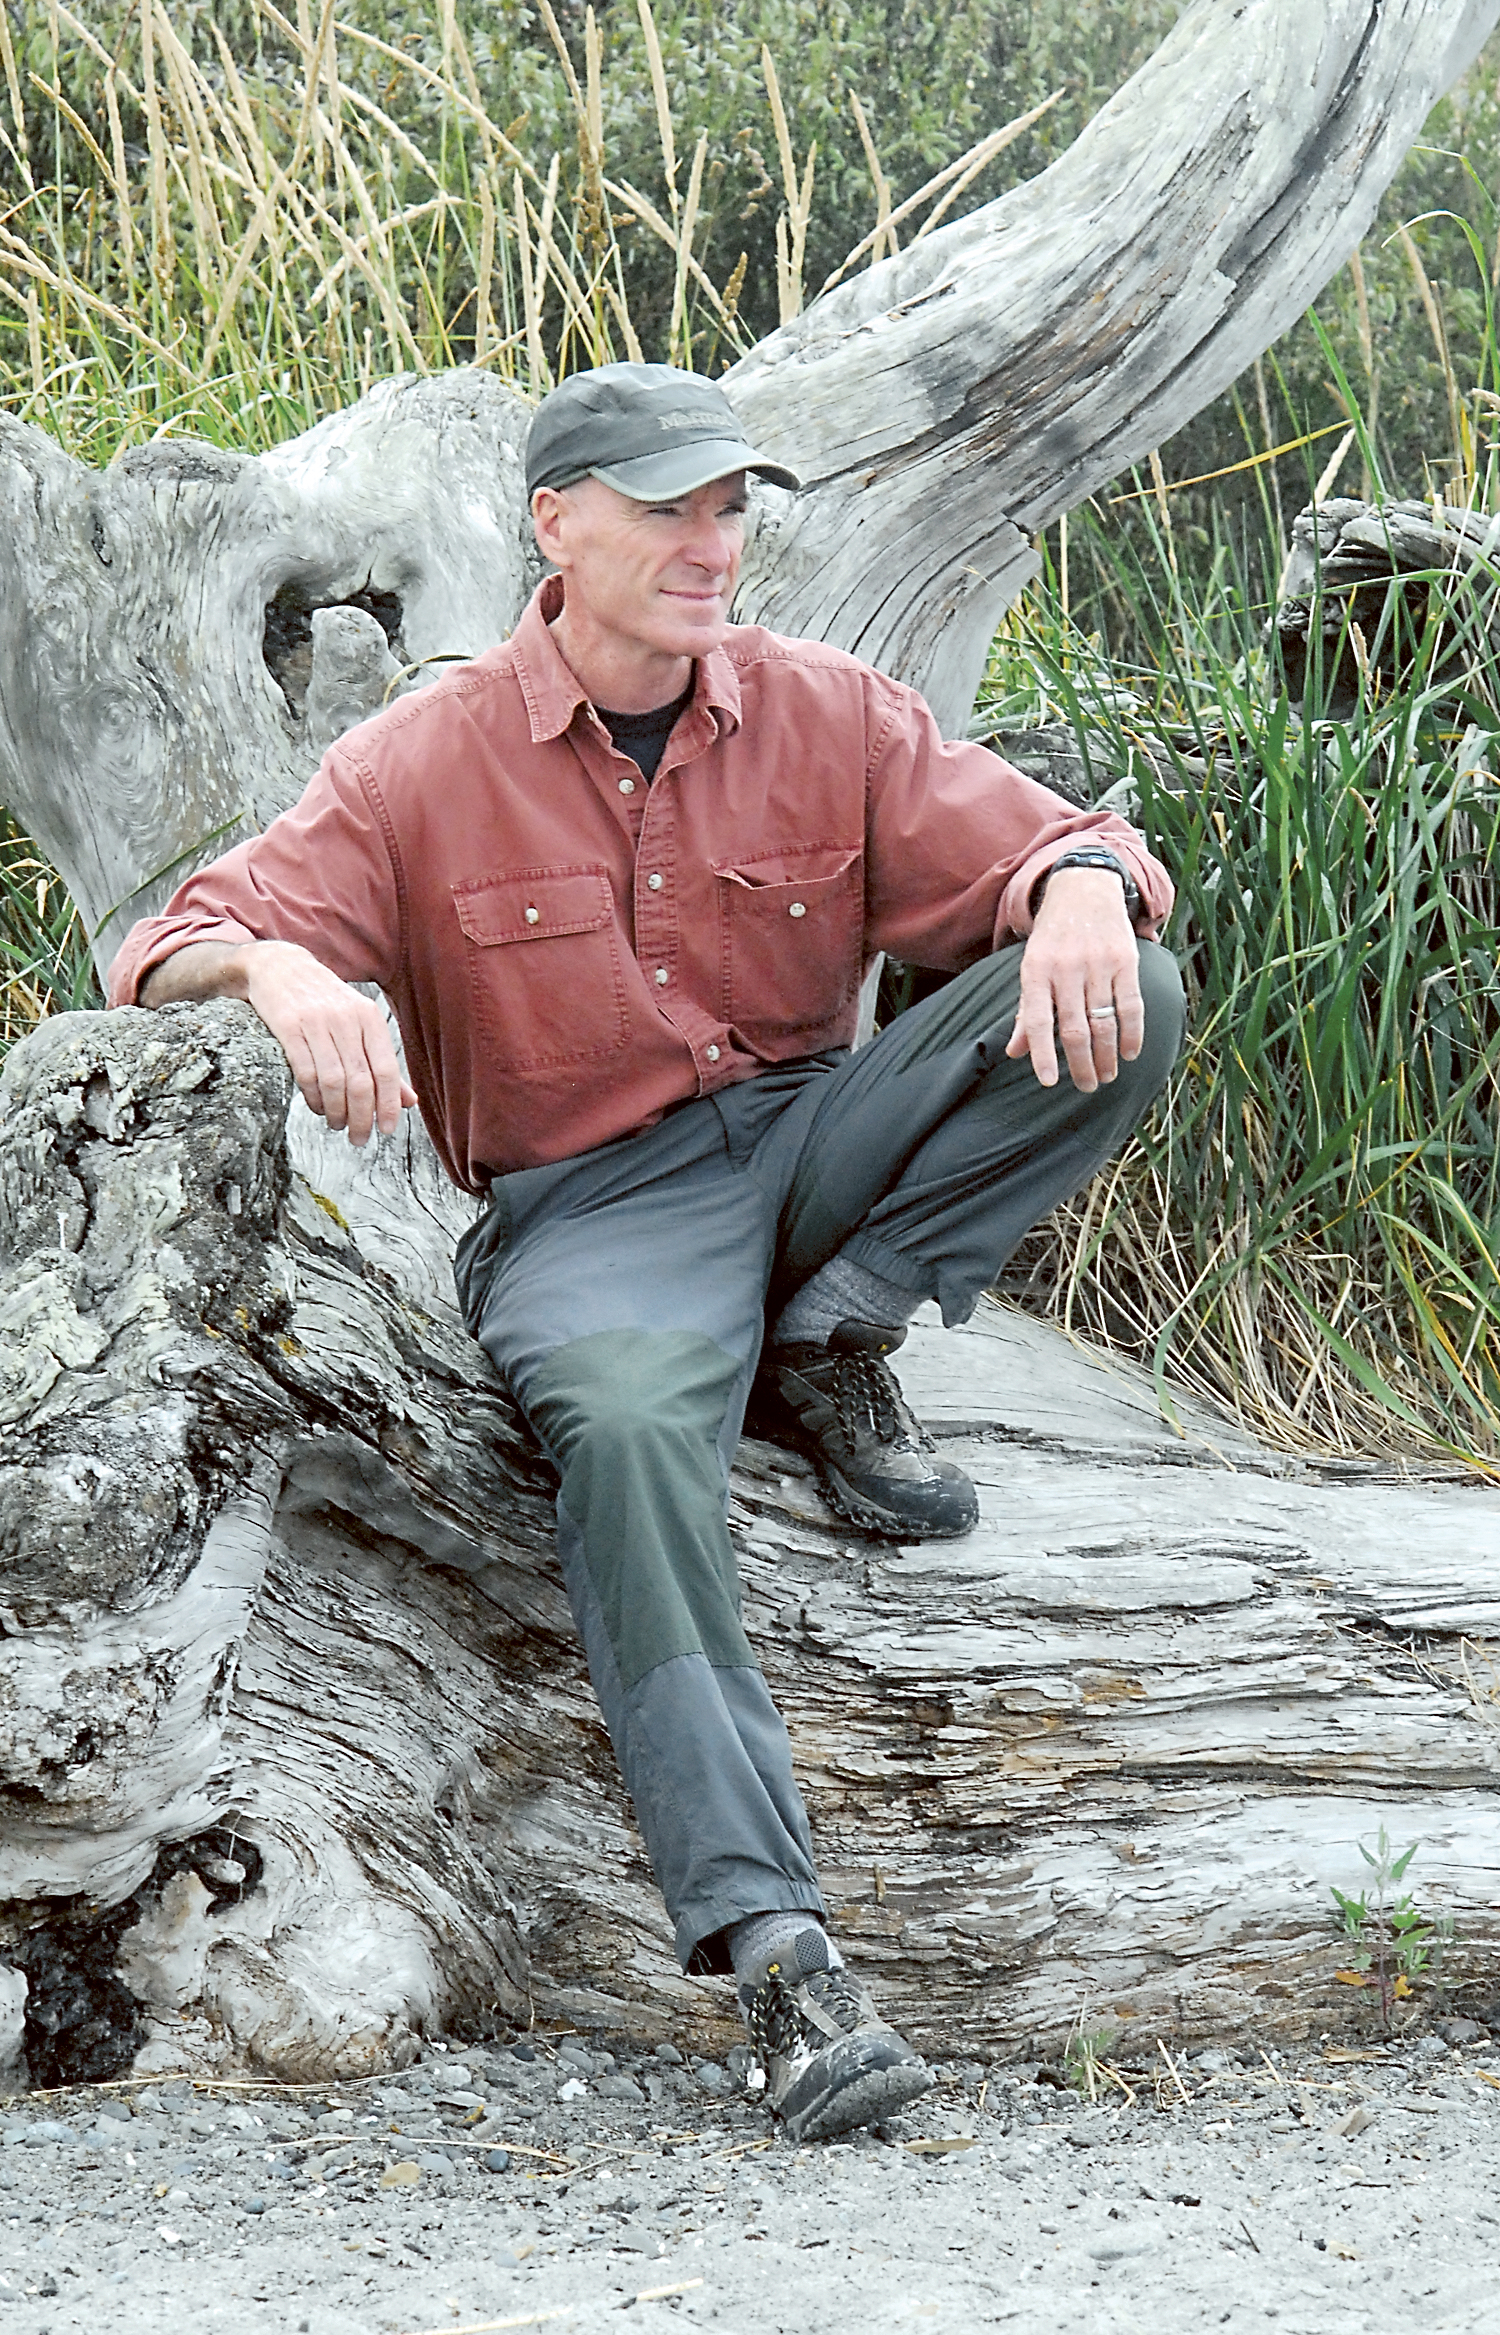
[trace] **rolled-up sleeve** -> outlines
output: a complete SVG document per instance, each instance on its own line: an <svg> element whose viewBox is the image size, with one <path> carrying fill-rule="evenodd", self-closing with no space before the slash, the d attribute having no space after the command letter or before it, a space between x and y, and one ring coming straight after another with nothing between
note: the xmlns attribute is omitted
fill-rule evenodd
<svg viewBox="0 0 1500 2335"><path fill-rule="evenodd" d="M188 945L275 940L299 943L341 979L393 987L403 956L403 885L390 827L370 778L345 754L334 748L299 802L264 831L188 878L161 913L133 926L109 969L108 1004L132 1005L148 972Z"/></svg>
<svg viewBox="0 0 1500 2335"><path fill-rule="evenodd" d="M1140 889L1142 926L1164 921L1175 898L1171 878L1129 824L1108 810L1080 811L979 744L944 742L929 709L916 693L872 675L867 848L867 947L918 965L953 971L1030 932L1034 886L1063 852L1082 843L1108 848L1129 869Z"/></svg>

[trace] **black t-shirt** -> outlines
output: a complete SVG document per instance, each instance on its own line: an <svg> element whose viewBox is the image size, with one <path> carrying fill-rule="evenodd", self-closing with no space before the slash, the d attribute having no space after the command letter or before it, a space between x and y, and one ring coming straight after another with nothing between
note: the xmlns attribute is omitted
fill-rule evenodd
<svg viewBox="0 0 1500 2335"><path fill-rule="evenodd" d="M597 707L598 718L607 729L615 747L635 761L648 785L654 778L668 739L676 721L693 696L695 681L691 679L679 698L666 705L643 713L620 713Z"/></svg>

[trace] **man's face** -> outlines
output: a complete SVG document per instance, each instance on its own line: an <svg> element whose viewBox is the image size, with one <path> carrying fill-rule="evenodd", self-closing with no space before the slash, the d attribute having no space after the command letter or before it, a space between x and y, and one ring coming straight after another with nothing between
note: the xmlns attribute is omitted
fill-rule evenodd
<svg viewBox="0 0 1500 2335"><path fill-rule="evenodd" d="M646 505L589 477L566 489L538 489L532 506L539 547L564 575L566 611L570 625L585 622L624 647L675 657L702 657L723 639L743 551L746 502L746 475L742 469L670 502Z"/></svg>

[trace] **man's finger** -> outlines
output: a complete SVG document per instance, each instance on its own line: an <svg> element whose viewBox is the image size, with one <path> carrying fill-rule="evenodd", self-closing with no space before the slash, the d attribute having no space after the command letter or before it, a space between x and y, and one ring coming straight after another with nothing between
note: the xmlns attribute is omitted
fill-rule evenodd
<svg viewBox="0 0 1500 2335"><path fill-rule="evenodd" d="M1055 989L1058 1034L1074 1085L1082 1094L1092 1093L1099 1082L1094 1058L1094 1033L1097 1026L1089 1021L1082 982L1075 977L1065 985L1059 981Z"/></svg>
<svg viewBox="0 0 1500 2335"><path fill-rule="evenodd" d="M402 1109L414 1104L417 1098L403 1076L385 1015L366 1001L360 1017L359 1035L364 1061L371 1081L373 1124L385 1135L393 1134L399 1125Z"/></svg>
<svg viewBox="0 0 1500 2335"><path fill-rule="evenodd" d="M342 1131L348 1123L348 1076L343 1054L327 1024L310 1018L303 1025L302 1034L312 1058L322 1098L322 1114L331 1130Z"/></svg>
<svg viewBox="0 0 1500 2335"><path fill-rule="evenodd" d="M312 1054L300 1032L292 1030L285 1033L275 1032L281 1044L297 1087L308 1107L315 1115L324 1116L324 1101Z"/></svg>
<svg viewBox="0 0 1500 2335"><path fill-rule="evenodd" d="M1111 1083L1118 1074L1119 1025L1115 1005L1106 997L1094 997L1089 1000L1086 1010L1089 1026L1092 1064L1099 1083Z"/></svg>
<svg viewBox="0 0 1500 2335"><path fill-rule="evenodd" d="M1145 1028L1144 1005L1139 983L1137 964L1134 960L1114 978L1114 997L1117 1016L1119 1054L1124 1061L1133 1061L1139 1056L1144 1042Z"/></svg>
<svg viewBox="0 0 1500 2335"><path fill-rule="evenodd" d="M373 1091L374 1122L382 1134L393 1134L399 1124L403 1100L410 1092L401 1076L399 1065L384 1021L374 1028L367 1024L364 1033L364 1052L371 1076Z"/></svg>
<svg viewBox="0 0 1500 2335"><path fill-rule="evenodd" d="M1034 1074L1040 1084L1049 1088L1057 1083L1058 1073L1054 1033L1053 1003L1050 983L1026 982L1023 962L1021 1005L1007 1052L1014 1058L1029 1052Z"/></svg>

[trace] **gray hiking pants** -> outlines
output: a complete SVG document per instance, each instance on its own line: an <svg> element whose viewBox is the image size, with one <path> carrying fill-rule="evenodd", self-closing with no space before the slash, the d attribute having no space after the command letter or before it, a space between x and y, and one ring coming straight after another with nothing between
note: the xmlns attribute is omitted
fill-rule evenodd
<svg viewBox="0 0 1500 2335"><path fill-rule="evenodd" d="M1154 943L1139 944L1147 1029L1142 1055L1089 1097L1066 1074L1049 1091L1004 1052L1018 1006L1020 946L985 959L895 1022L864 1050L809 1056L673 1110L656 1126L570 1160L495 1179L491 1206L461 1243L454 1274L466 1318L557 1466L560 1558L592 1678L686 1969L727 1970L724 1929L754 1911L824 1908L785 1731L742 1629L736 1563L726 1527L727 1483L768 1313L840 1250L961 1323L1028 1229L1116 1153L1169 1072L1182 1040L1183 996L1174 959Z"/></svg>

